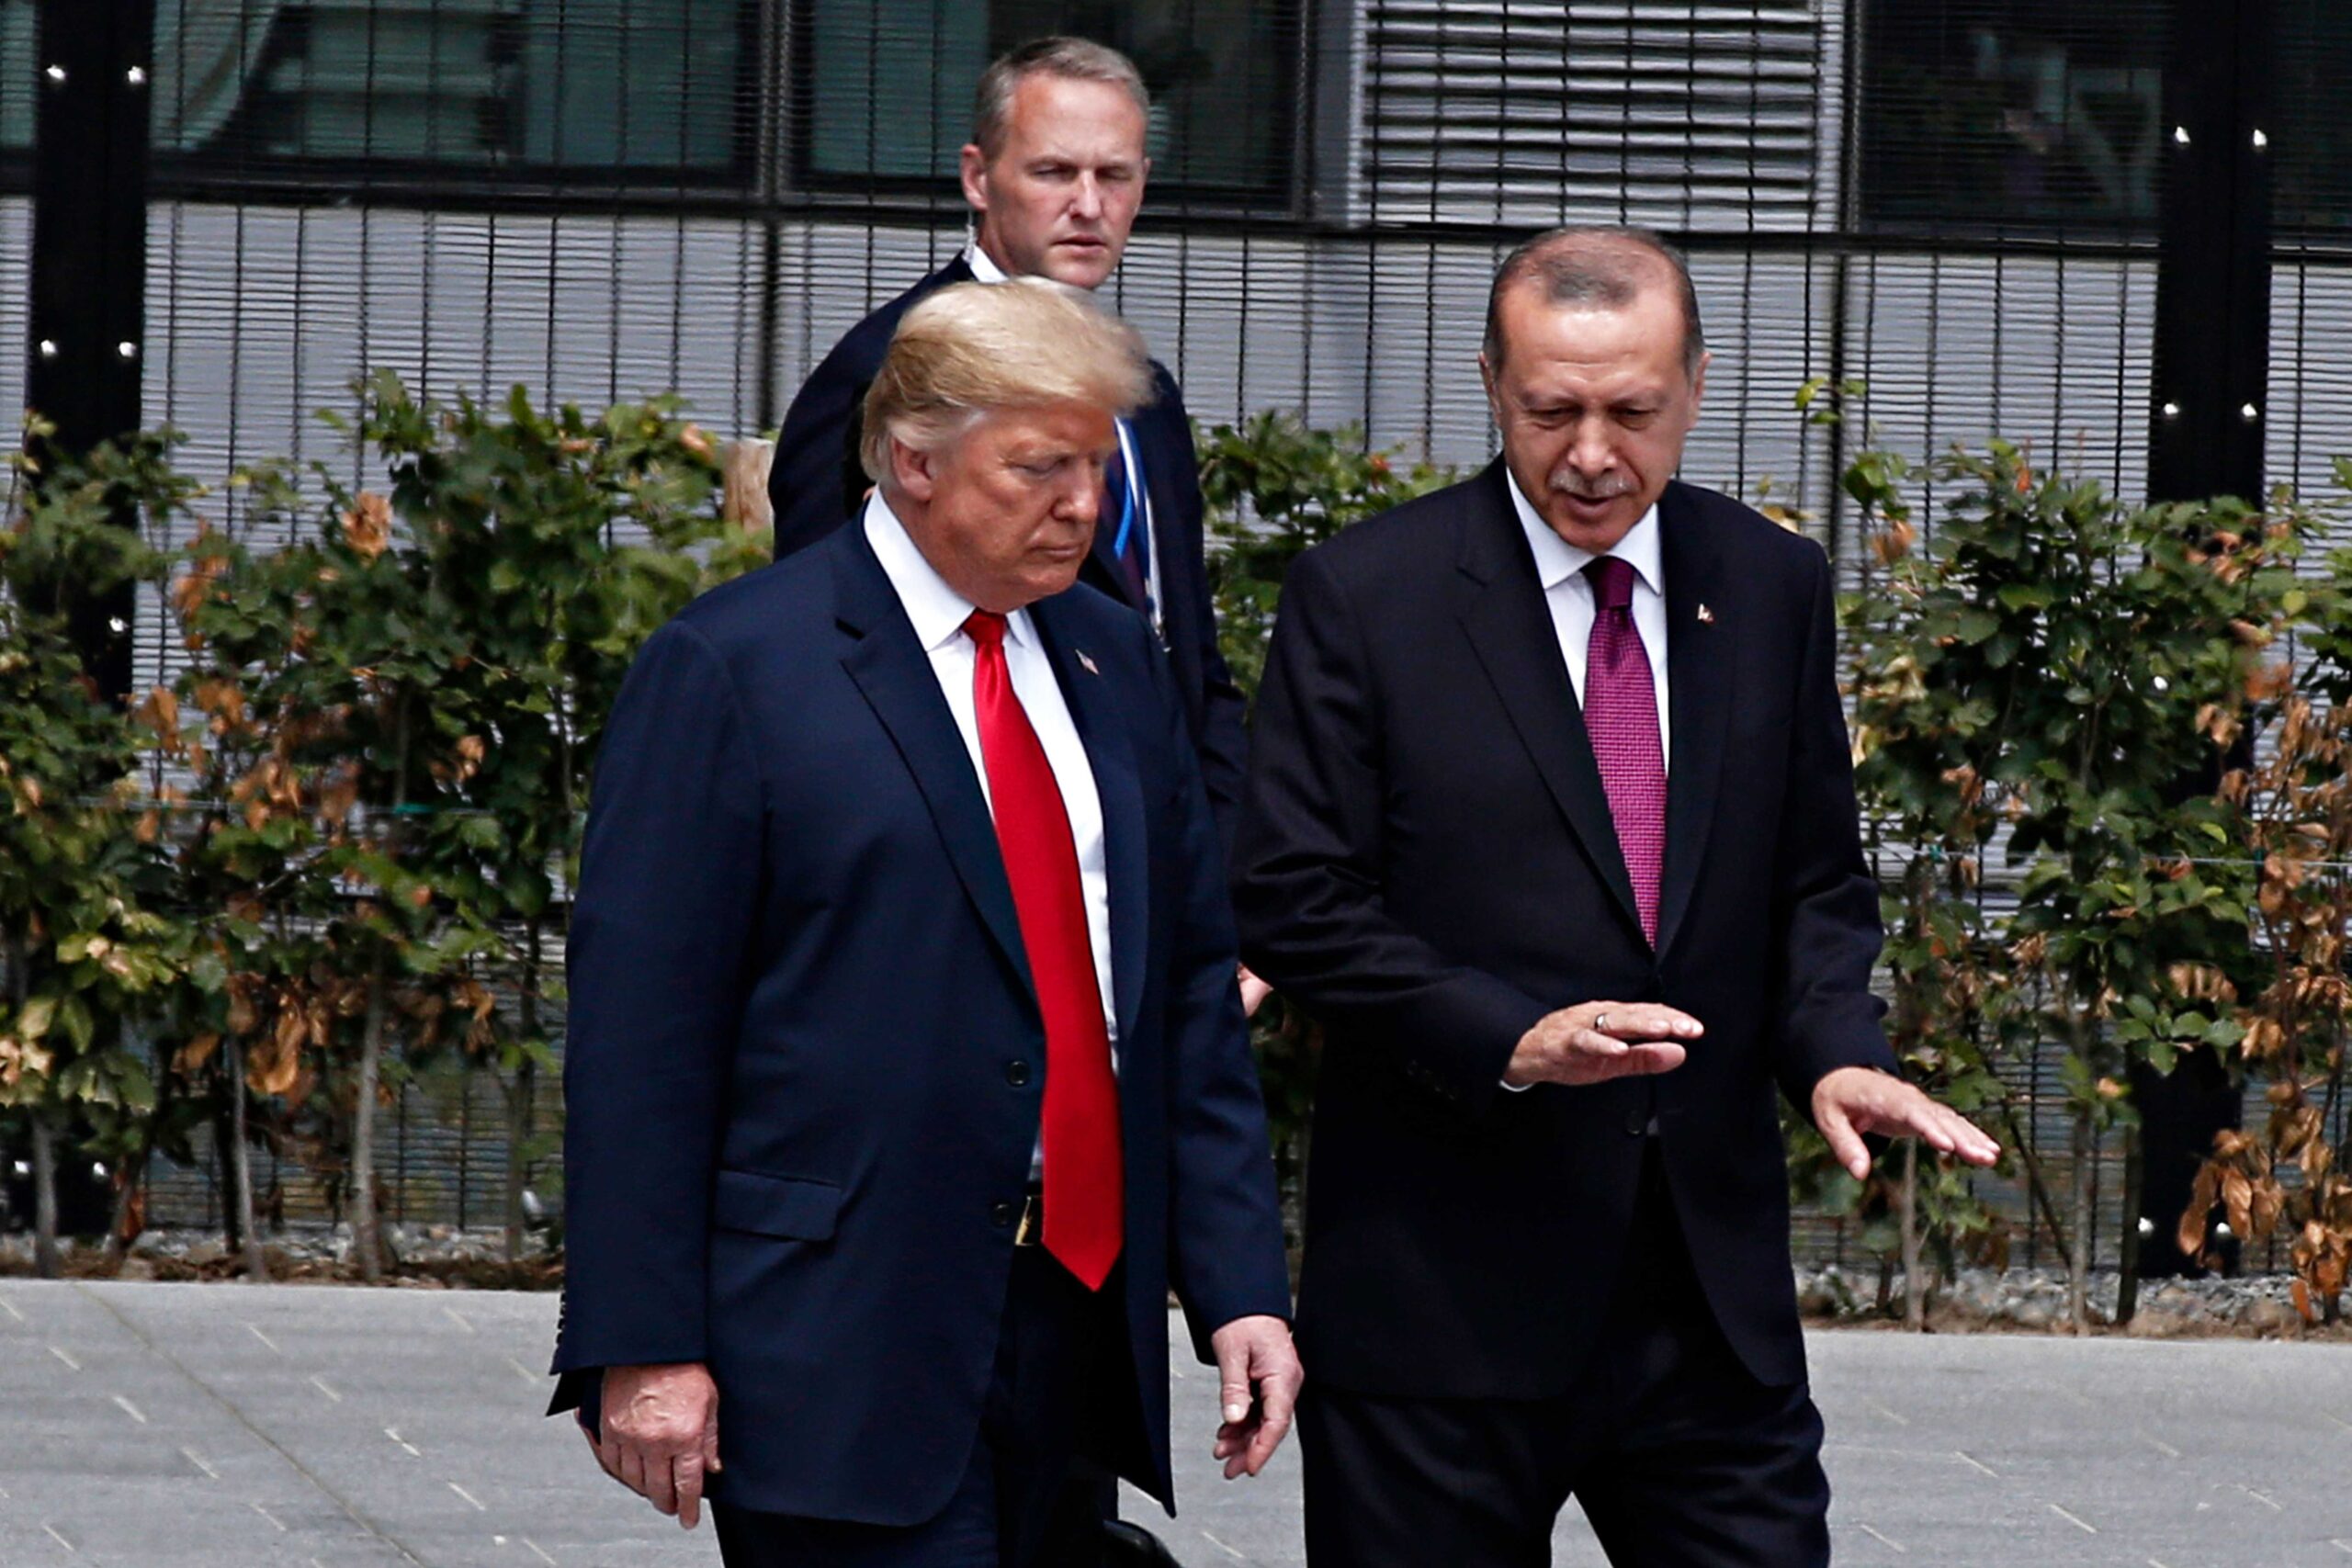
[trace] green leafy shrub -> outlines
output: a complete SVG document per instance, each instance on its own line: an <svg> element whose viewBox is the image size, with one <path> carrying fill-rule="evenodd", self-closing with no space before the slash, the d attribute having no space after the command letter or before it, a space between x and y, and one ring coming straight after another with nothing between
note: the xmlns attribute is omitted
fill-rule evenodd
<svg viewBox="0 0 2352 1568"><path fill-rule="evenodd" d="M2242 1031L2214 1003L2248 964L2253 874L2241 802L2221 786L2224 747L2284 689L2264 653L2308 604L2293 572L2312 522L2292 505L2260 513L2236 502L2139 507L2034 465L2023 449L1996 442L1985 453L1952 452L1934 466L1946 510L1924 540L1904 500L1910 465L1884 452L1864 452L1846 474L1846 491L1863 506L1879 570L1843 606L1853 674L1857 786L1894 869L1885 896L1893 1036L1908 1069L1967 1112L1997 1115L2067 1258L2074 1321L2085 1323L2093 1156L2109 1129L2136 1132L2126 1087L2132 1068L2169 1072L2181 1051L2233 1045ZM2006 1102L1999 1067L2021 1063L2044 1040L2060 1043L2074 1140L2064 1156L2069 1203L2061 1222L2043 1165ZM1931 1186L1903 1202L1906 1228L1923 1195L1935 1244L1945 1251L1990 1229L1951 1172L1939 1168ZM1994 919L1980 893L1993 874L2007 882L2012 906ZM2132 1228L2125 1226L2127 1313Z"/></svg>
<svg viewBox="0 0 2352 1568"><path fill-rule="evenodd" d="M157 1096L139 1024L184 970L189 930L173 912L154 819L144 808L141 731L84 673L67 608L131 583L160 581L167 563L119 518L176 495L165 434L97 450L85 460L44 472L30 457L15 457L15 513L0 533L0 1102L28 1128L35 1157L37 1264L46 1277L59 1272L55 1171L76 1128L108 1156L137 1141Z"/></svg>

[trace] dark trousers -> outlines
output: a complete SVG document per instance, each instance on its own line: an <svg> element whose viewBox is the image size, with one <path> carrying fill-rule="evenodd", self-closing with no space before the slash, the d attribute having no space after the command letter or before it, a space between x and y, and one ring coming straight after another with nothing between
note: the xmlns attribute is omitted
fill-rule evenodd
<svg viewBox="0 0 2352 1568"><path fill-rule="evenodd" d="M1100 1292L1090 1292L1039 1247L1016 1248L992 1378L971 1461L944 1512L921 1525L901 1528L812 1519L713 1506L713 1516L725 1568L1099 1568L1103 1550L1103 1524L1115 1506L1115 1480L1094 1456L1117 1451L1107 1446L1110 1433L1141 1429L1122 1313L1124 1273L1115 1269Z"/></svg>
<svg viewBox="0 0 2352 1568"><path fill-rule="evenodd" d="M1557 1514L1576 1496L1615 1568L1822 1568L1828 1563L1827 1483L1819 1463L1823 1427L1805 1387L1770 1388L1756 1382L1725 1342L1694 1278L1654 1148L1645 1171L1633 1236L1607 1325L1577 1386L1558 1397L1523 1401L1384 1399L1309 1382L1300 1414L1307 1557L1315 1568L1544 1568Z"/></svg>

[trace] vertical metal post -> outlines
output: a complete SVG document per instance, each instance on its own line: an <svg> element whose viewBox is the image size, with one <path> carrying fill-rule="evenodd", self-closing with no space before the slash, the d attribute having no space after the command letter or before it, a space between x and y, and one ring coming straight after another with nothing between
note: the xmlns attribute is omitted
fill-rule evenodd
<svg viewBox="0 0 2352 1568"><path fill-rule="evenodd" d="M2278 30L2277 0L2176 0L2165 91L2166 141L2162 197L2149 482L2153 501L2199 500L2223 494L2258 500L2263 491L2270 282L2270 138Z"/></svg>
<svg viewBox="0 0 2352 1568"><path fill-rule="evenodd" d="M2175 0L2165 89L2165 149L2149 470L2151 501L2193 501L2226 495L2259 502L2264 493L2271 278L2271 154L2279 28L2278 0ZM2174 1240L2198 1168L2218 1130L2237 1125L2242 1112L2223 1064L2212 1051L2199 1049L2167 1077L2135 1069L2131 1083L2143 1121L2143 1185L2136 1221L2143 1228L2138 1270L2145 1276L2174 1275L2195 1268Z"/></svg>
<svg viewBox="0 0 2352 1568"><path fill-rule="evenodd" d="M40 455L51 460L73 457L136 430L141 419L147 175L150 146L154 0L39 0L28 404L54 428ZM79 598L61 584L87 667L107 694L119 696L130 684L132 595L127 588L101 599Z"/></svg>

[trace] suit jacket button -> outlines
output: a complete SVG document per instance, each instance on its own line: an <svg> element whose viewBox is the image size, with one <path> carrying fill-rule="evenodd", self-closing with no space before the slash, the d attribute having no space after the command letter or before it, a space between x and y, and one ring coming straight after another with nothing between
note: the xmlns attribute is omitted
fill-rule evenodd
<svg viewBox="0 0 2352 1568"><path fill-rule="evenodd" d="M1638 1137L1651 1130L1651 1122L1645 1112L1633 1111L1626 1115L1623 1124L1625 1133L1629 1135Z"/></svg>
<svg viewBox="0 0 2352 1568"><path fill-rule="evenodd" d="M1005 1081L1012 1088L1019 1089L1027 1087L1032 1079L1032 1067L1029 1062L1020 1059L1007 1061L1004 1069Z"/></svg>
<svg viewBox="0 0 2352 1568"><path fill-rule="evenodd" d="M992 1224L999 1228L1009 1228L1019 1215L1019 1206L1010 1201L1000 1201L991 1206L990 1216Z"/></svg>

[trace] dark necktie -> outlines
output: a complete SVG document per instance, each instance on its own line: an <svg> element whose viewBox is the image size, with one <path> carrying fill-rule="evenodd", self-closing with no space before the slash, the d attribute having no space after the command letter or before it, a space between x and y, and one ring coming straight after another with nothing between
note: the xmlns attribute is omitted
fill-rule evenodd
<svg viewBox="0 0 2352 1568"><path fill-rule="evenodd" d="M1149 585L1149 523L1148 507L1137 499L1141 491L1140 476L1133 492L1129 489L1124 438L1105 464L1103 494L1097 526L1112 530L1114 551L1136 604L1149 615L1152 611ZM1126 428L1123 421L1119 429L1124 437Z"/></svg>
<svg viewBox="0 0 2352 1568"><path fill-rule="evenodd" d="M974 700L994 824L1045 1027L1046 1055L1041 1130L1045 1248L1091 1290L1100 1289L1122 1249L1123 1172L1117 1090L1074 840L1065 804L1046 756L1012 686L1004 649L1005 616L976 609L964 626L976 648Z"/></svg>
<svg viewBox="0 0 2352 1568"><path fill-rule="evenodd" d="M1650 660L1631 615L1634 571L1623 558L1603 556L1586 566L1595 603L1583 694L1583 712L1645 938L1655 946L1657 939L1668 785Z"/></svg>

